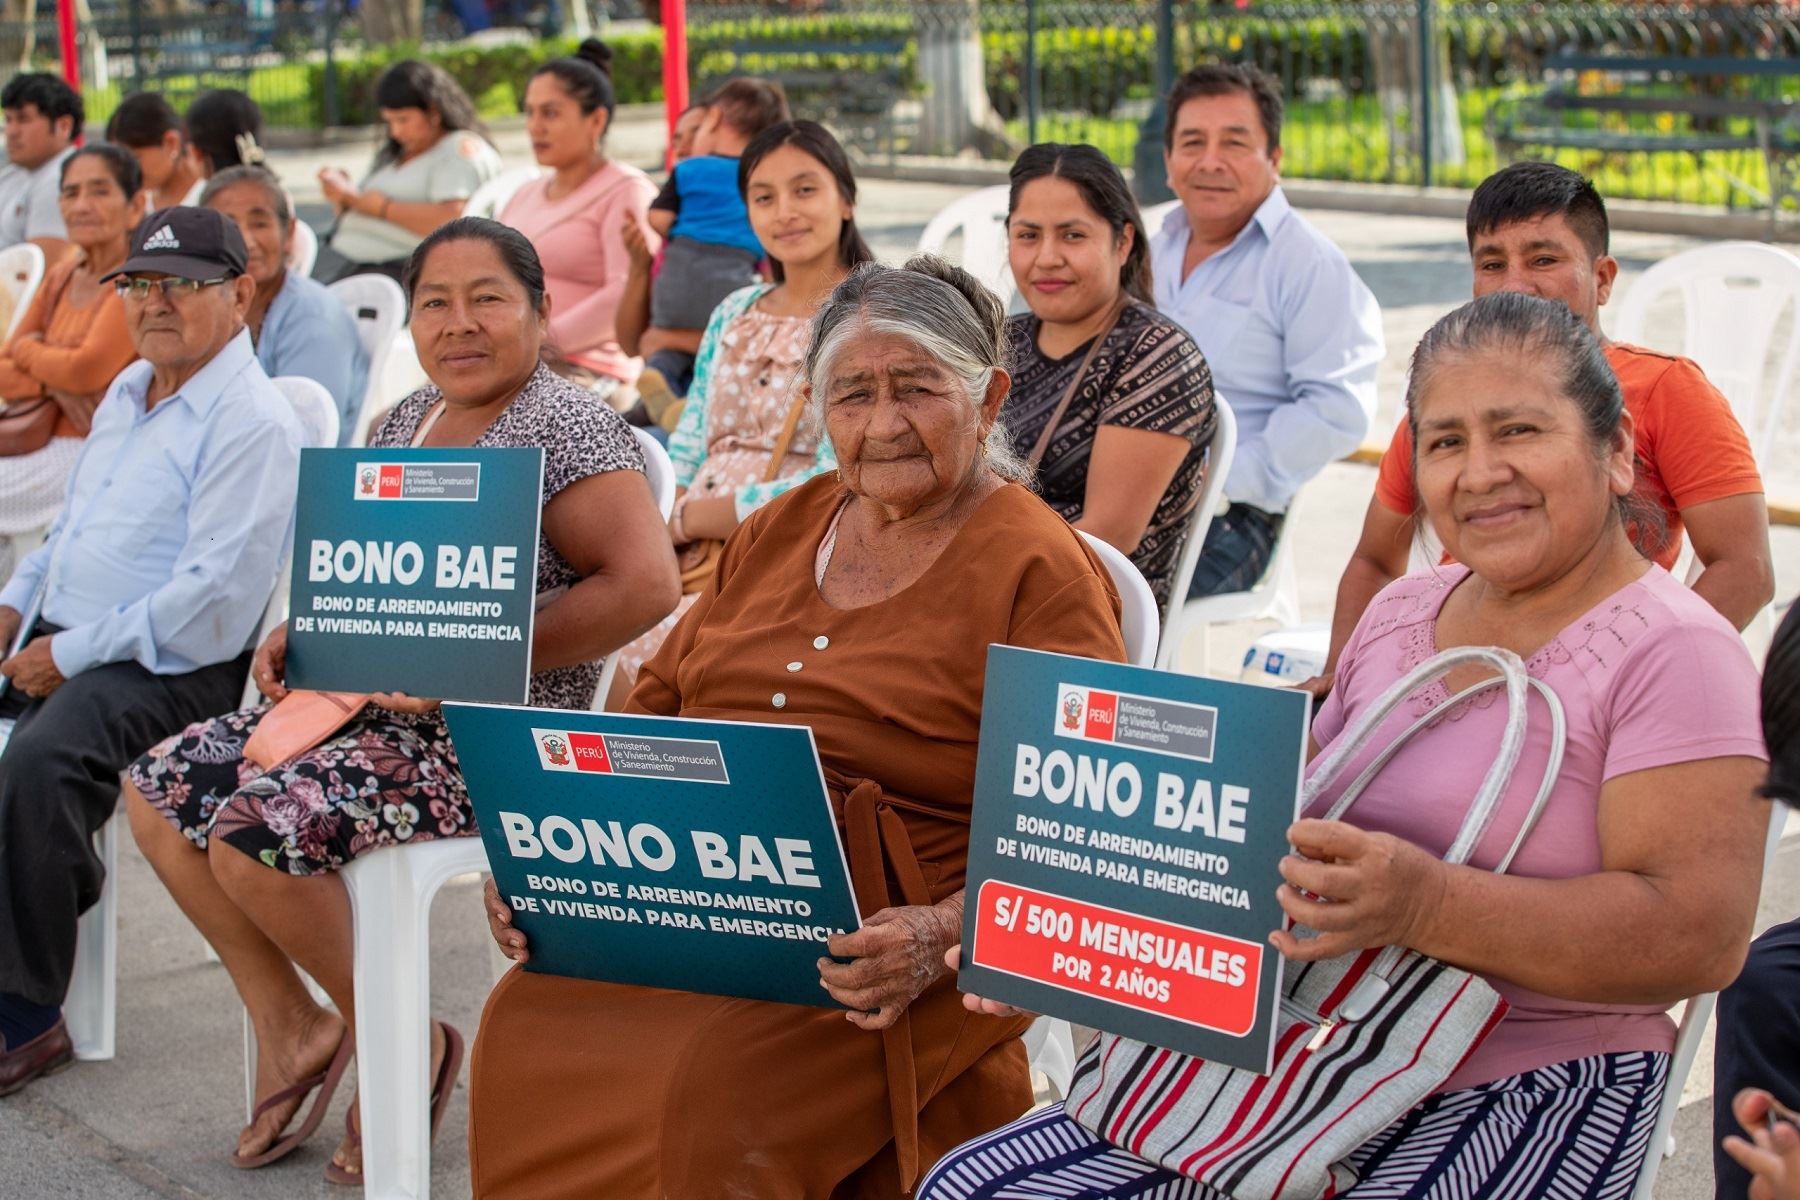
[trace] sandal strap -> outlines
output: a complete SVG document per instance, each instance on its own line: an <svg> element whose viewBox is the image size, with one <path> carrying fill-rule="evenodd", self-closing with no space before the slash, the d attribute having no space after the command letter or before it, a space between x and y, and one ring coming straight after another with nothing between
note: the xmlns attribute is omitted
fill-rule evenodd
<svg viewBox="0 0 1800 1200"><path fill-rule="evenodd" d="M252 1124L273 1107L294 1098L304 1096L322 1084L326 1080L327 1072L319 1072L284 1088L257 1103L253 1110L251 1120Z"/></svg>

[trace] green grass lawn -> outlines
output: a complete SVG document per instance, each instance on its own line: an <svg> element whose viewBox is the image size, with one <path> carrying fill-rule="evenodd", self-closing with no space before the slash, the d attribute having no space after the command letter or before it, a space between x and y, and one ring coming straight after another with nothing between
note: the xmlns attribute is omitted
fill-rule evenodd
<svg viewBox="0 0 1800 1200"><path fill-rule="evenodd" d="M320 101L309 93L308 70L306 63L286 63L247 71L224 71L159 77L145 81L154 90L162 93L179 112L200 93L215 88L235 88L247 91L262 109L266 126L309 128L320 124ZM119 83L101 87L84 86L83 95L88 123L101 129L124 96L135 90L129 75Z"/></svg>

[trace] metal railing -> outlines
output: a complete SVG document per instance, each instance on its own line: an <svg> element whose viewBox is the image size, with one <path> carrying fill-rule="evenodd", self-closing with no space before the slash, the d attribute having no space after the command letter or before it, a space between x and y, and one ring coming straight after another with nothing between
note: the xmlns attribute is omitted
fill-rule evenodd
<svg viewBox="0 0 1800 1200"><path fill-rule="evenodd" d="M1800 124L1784 103L1800 99L1800 8L1791 4L1531 3L1515 0L1162 0L1170 4L1172 69L1210 59L1255 62L1279 78L1287 102L1283 170L1290 177L1377 183L1473 185L1515 153L1542 154L1591 174L1609 196L1757 208L1793 189L1786 164L1800 158ZM1168 81L1158 66L1159 0L786 0L688 0L690 71L696 92L731 73L756 73L785 81L795 112L827 120L866 155L977 155L1004 162L1033 140L1086 141L1155 175L1159 146L1139 141ZM84 75L91 122L100 126L122 95L142 87L163 91L178 107L209 86L242 87L263 106L267 125L308 128L373 120L367 96L374 77L395 51L368 51L347 0L252 0L206 7L198 0L92 0L97 13L82 31ZM1551 87L1602 96L1624 93L1702 100L1661 112L1650 102L1571 110L1562 116L1591 133L1523 149L1502 116ZM499 49L445 49L441 59L475 96L505 99L545 51L530 43ZM659 96L660 40L637 21L619 41L614 76L622 102ZM55 69L55 23L46 17L32 26L0 25L0 62L30 61ZM1556 71L1570 55L1711 61L1707 74ZM495 17L541 26L566 11L570 0L510 0ZM422 33L431 44L457 33L451 3L484 5L486 0L432 0ZM593 15L642 16L644 0L588 0ZM1742 112L1758 103L1766 113L1762 126Z"/></svg>
<svg viewBox="0 0 1800 1200"><path fill-rule="evenodd" d="M1547 62L1574 53L1679 59L1796 59L1794 75L1720 73L1655 82L1598 72L1577 84L1604 92L1635 87L1662 94L1800 99L1800 9L1784 5L1544 4L1499 0L1317 0L1295 3L1179 0L1173 11L1175 70L1209 59L1254 62L1280 79L1287 103L1283 173L1296 177L1381 183L1472 185L1506 160L1496 143L1493 115L1504 103L1543 89ZM1156 67L1156 0L931 0L898 8L881 0L832 0L784 7L689 0L691 38L709 51L695 62L697 80L745 70L831 83L816 72L821 61L859 79L858 104L869 108L868 92L886 86L891 100L875 120L866 111L846 130L867 154L968 153L1003 159L1034 140L1086 141L1131 164L1142 126L1161 93ZM1699 152L1549 148L1540 152L1597 177L1608 195L1750 207L1766 204L1773 188L1765 156L1750 148ZM1678 134L1699 118L1647 112L1587 117L1601 128ZM826 117L843 91L803 89L796 108L815 103ZM976 95L948 72L976 62L985 88Z"/></svg>

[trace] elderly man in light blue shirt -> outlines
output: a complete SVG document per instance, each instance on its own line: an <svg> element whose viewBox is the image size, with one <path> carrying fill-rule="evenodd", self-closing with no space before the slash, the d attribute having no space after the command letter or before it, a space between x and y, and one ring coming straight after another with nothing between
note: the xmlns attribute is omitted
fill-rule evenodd
<svg viewBox="0 0 1800 1200"><path fill-rule="evenodd" d="M97 900L104 874L90 838L114 812L119 774L136 756L187 725L234 707L243 687L251 644L279 573L297 487L301 425L256 360L243 321L254 291L238 229L210 209L172 208L151 215L134 235L132 254L112 275L140 361L120 372L102 401L70 480L64 509L41 548L25 559L0 595L0 644L24 647L0 662L8 686L0 714L17 720L0 760L0 1096L16 1090L73 1054L60 1010L72 971L78 915Z"/></svg>
<svg viewBox="0 0 1800 1200"><path fill-rule="evenodd" d="M1254 585L1269 564L1285 513L1300 488L1332 461L1357 449L1368 431L1375 409L1375 376L1384 351L1379 307L1340 249L1294 212L1279 187L1282 100L1276 83L1252 65L1207 64L1178 79L1167 100L1164 165L1180 203L1150 241L1157 307L1182 325L1204 351L1219 396L1230 404L1237 421L1237 449L1224 486L1230 509L1214 517L1189 593L1193 597L1245 590Z"/></svg>
<svg viewBox="0 0 1800 1200"><path fill-rule="evenodd" d="M218 172L208 181L199 201L202 206L216 210L236 224L247 245L247 270L257 287L247 318L259 362L270 377L299 376L319 382L334 399L340 420L338 445L349 446L357 435L370 364L355 323L347 308L324 285L288 268L295 219L286 193L273 173L260 166L236 166Z"/></svg>

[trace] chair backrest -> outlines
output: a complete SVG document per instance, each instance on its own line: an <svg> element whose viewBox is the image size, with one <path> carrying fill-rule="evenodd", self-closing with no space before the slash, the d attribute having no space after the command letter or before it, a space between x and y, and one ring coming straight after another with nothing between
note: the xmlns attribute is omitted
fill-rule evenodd
<svg viewBox="0 0 1800 1200"><path fill-rule="evenodd" d="M1687 1079L1716 1005L1717 993L1705 993L1689 999L1685 1004L1660 1103L1657 1118L1630 1200L1653 1200L1654 1184L1663 1158L1673 1153L1672 1131ZM1768 879L1785 830L1789 807L1778 801L1773 803L1768 832L1766 836L1763 878Z"/></svg>
<svg viewBox="0 0 1800 1200"><path fill-rule="evenodd" d="M641 448L645 461L645 473L654 498L665 521L671 516L676 492L674 466L664 446L643 428L632 425L632 430ZM618 667L618 651L614 651L603 660L602 671L591 706L592 711L602 711Z"/></svg>
<svg viewBox="0 0 1800 1200"><path fill-rule="evenodd" d="M1642 275L1624 296L1614 330L1614 339L1685 355L1694 360L1729 400L1765 473L1800 351L1800 338L1790 333L1780 347L1772 343L1785 311L1800 323L1800 257L1775 246L1734 240L1689 250L1658 262ZM1653 336L1650 326L1655 308L1678 295L1683 307L1683 341L1679 346ZM1769 370L1772 349L1777 353L1774 372Z"/></svg>
<svg viewBox="0 0 1800 1200"><path fill-rule="evenodd" d="M542 174L540 168L532 165L507 170L479 185L466 202L462 216L497 219L509 200L523 185Z"/></svg>
<svg viewBox="0 0 1800 1200"><path fill-rule="evenodd" d="M271 380L293 408L305 434L304 446L312 448L331 448L337 445L340 419L336 403L327 389L313 379L296 376L280 376ZM259 646L272 630L286 619L291 580L291 546L284 551L274 586L257 629L255 644ZM246 681L242 699L243 706L248 707L261 701L260 692L253 679Z"/></svg>
<svg viewBox="0 0 1800 1200"><path fill-rule="evenodd" d="M336 447L340 432L340 418L335 401L327 389L315 380L299 376L279 376L271 380L292 406L306 433L305 445L309 447Z"/></svg>
<svg viewBox="0 0 1800 1200"><path fill-rule="evenodd" d="M1179 200L1171 200L1141 210L1145 232L1148 236L1153 237L1159 232L1169 213L1179 206Z"/></svg>
<svg viewBox="0 0 1800 1200"><path fill-rule="evenodd" d="M0 286L12 294L13 309L0 341L10 337L29 307L41 282L46 269L45 257L41 249L32 243L24 242L0 250Z"/></svg>
<svg viewBox="0 0 1800 1200"><path fill-rule="evenodd" d="M1168 608L1162 626L1157 662L1159 668L1168 669L1178 650L1177 626L1181 623L1181 611L1210 526L1224 493L1225 480L1234 458L1237 433L1235 416L1226 398L1215 393L1215 428L1207 453L1203 486L1184 541L1170 585Z"/></svg>
<svg viewBox="0 0 1800 1200"><path fill-rule="evenodd" d="M959 232L962 240L961 266L998 294L1004 304L1009 305L1017 290L1010 266L1005 223L1010 189L1003 184L980 189L953 202L931 219L922 234L917 248L921 253L943 254L945 245Z"/></svg>
<svg viewBox="0 0 1800 1200"><path fill-rule="evenodd" d="M310 277L316 262L319 250L319 240L314 230L303 220L295 218L292 228L292 245L289 256L289 269L302 276Z"/></svg>
<svg viewBox="0 0 1800 1200"><path fill-rule="evenodd" d="M419 360L410 330L404 327L396 331L382 361L379 376L372 369L369 389L365 405L359 416L359 427L354 436L354 445L365 445L370 425L387 409L427 384L429 380Z"/></svg>
<svg viewBox="0 0 1800 1200"><path fill-rule="evenodd" d="M385 368L397 335L403 333L406 320L406 297L398 283L383 275L361 274L338 280L328 288L344 305L354 320L360 341L369 359L368 380L359 410L354 441L360 444L369 419L380 404L397 400L401 396L388 396L384 389Z"/></svg>
<svg viewBox="0 0 1800 1200"><path fill-rule="evenodd" d="M1129 662L1137 666L1152 667L1156 664L1159 627L1157 606L1149 584L1125 555L1107 542L1083 531L1078 531L1104 563L1121 598L1121 628Z"/></svg>
<svg viewBox="0 0 1800 1200"><path fill-rule="evenodd" d="M665 522L671 517L676 491L675 473L672 461L663 445L645 429L634 425L631 429L637 440L645 460L645 473L654 497Z"/></svg>

